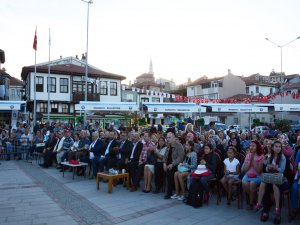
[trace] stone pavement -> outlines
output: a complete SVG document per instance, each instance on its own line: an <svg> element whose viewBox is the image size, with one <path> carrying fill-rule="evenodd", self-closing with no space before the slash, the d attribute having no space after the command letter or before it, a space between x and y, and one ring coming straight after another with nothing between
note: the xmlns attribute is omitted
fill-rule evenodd
<svg viewBox="0 0 300 225"><path fill-rule="evenodd" d="M174 225L181 224L185 225L194 224L212 225L217 224L241 224L245 225L262 224L259 219L259 215L244 209L237 209L235 201L229 208L224 201L217 207L215 198L211 199L209 204L197 209L187 206L183 203L176 200L163 200L163 194L146 194L140 191L132 193L122 186L113 187L113 194L107 193L107 183L100 183L100 191L96 189L96 181L75 176L75 180L72 180L72 173L66 172L64 179L59 171L53 168L45 169L38 167L35 162L31 163L20 161L1 161L0 170L0 224L11 225L40 225L53 224L58 225L62 224L67 225L103 225L116 224L125 225L156 224L160 225L170 224ZM286 209L282 214L282 224L288 224ZM299 224L299 220L289 224ZM272 224L271 218L266 224Z"/></svg>

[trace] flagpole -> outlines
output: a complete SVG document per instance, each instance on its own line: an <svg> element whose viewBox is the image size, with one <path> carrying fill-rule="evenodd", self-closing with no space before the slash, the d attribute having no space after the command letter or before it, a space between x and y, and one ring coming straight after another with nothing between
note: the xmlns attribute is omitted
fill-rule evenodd
<svg viewBox="0 0 300 225"><path fill-rule="evenodd" d="M48 99L47 114L47 119L49 123L50 121L50 50L51 42L50 31L50 27L49 29L49 53L48 68L47 86L48 95Z"/></svg>
<svg viewBox="0 0 300 225"><path fill-rule="evenodd" d="M35 57L34 72L34 90L33 88L34 92L34 102L33 117L33 129L36 125L36 59L37 43L37 28L36 26L35 35L33 48L35 49Z"/></svg>
<svg viewBox="0 0 300 225"><path fill-rule="evenodd" d="M36 123L36 50L35 53L35 57L34 72L34 104L33 119L33 127L35 127Z"/></svg>

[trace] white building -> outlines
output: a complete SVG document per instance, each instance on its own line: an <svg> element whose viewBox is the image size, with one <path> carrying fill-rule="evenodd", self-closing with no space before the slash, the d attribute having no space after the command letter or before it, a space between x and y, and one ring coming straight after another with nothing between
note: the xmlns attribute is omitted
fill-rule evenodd
<svg viewBox="0 0 300 225"><path fill-rule="evenodd" d="M201 77L190 84L187 85L187 97L193 97L213 99L220 99L227 98L234 95L239 94L245 94L245 82L238 76L232 74L230 70L228 70L228 74L226 76L214 78L208 78L205 76Z"/></svg>
<svg viewBox="0 0 300 225"><path fill-rule="evenodd" d="M85 61L79 59L74 57L65 58L51 61L49 83L47 82L48 78L48 62L37 64L36 81L36 97L37 107L36 111L38 115L37 118L39 121L42 117L47 118L48 106L48 89L49 87L50 110L50 114L52 118L60 119L73 117L77 115L74 109L74 105L80 101L84 101L85 95ZM90 101L113 102L121 102L121 81L126 79L127 77L106 72L89 65L88 70L88 83L87 100ZM29 111L33 112L34 90L34 66L29 66L27 67L23 67L21 76L26 86L25 93L28 101Z"/></svg>

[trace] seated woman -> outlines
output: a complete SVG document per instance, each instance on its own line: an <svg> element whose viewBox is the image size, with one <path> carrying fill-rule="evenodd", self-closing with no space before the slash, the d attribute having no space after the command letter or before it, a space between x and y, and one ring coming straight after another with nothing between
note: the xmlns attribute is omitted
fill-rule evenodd
<svg viewBox="0 0 300 225"><path fill-rule="evenodd" d="M157 161L156 148L156 147L155 143L151 142L147 153L147 161L144 167L144 187L143 192L148 193L151 191L151 185L152 179L154 172L154 166ZM151 135L150 139L156 141L157 143L157 136L155 133Z"/></svg>
<svg viewBox="0 0 300 225"><path fill-rule="evenodd" d="M185 200L185 179L189 176L190 172L195 170L197 167L197 155L195 151L194 153L194 142L190 140L186 142L185 147L185 152L186 156L182 164L181 162L178 167L178 171L175 172L174 176L175 188L176 194L174 194L174 195L170 197L173 199L177 199L181 201ZM181 190L181 195L179 189L179 187Z"/></svg>
<svg viewBox="0 0 300 225"><path fill-rule="evenodd" d="M201 156L199 165L205 165L207 169L208 169L212 172L209 175L200 177L200 182L202 187L204 191L204 197L203 201L208 203L209 197L208 181L214 178L215 178L216 174L217 164L217 157L214 153L214 150L212 145L210 144L205 144L204 147L204 153L202 157Z"/></svg>
<svg viewBox="0 0 300 225"><path fill-rule="evenodd" d="M157 160L154 166L154 176L155 188L154 193L159 193L159 192L163 185L164 172L163 165L163 158L165 154L167 148L166 146L166 142L164 137L160 137L158 140L157 146L155 152L157 159Z"/></svg>
<svg viewBox="0 0 300 225"><path fill-rule="evenodd" d="M240 163L238 159L236 158L235 158L237 154L237 150L234 146L230 146L227 151L227 154L228 158L227 158L223 161L224 163L224 171L225 175L224 176L221 180L221 182L223 186L227 193L227 204L229 205L231 204L232 194L232 185L235 180L237 180L240 173Z"/></svg>
<svg viewBox="0 0 300 225"><path fill-rule="evenodd" d="M259 188L258 201L255 209L257 212L263 209L261 216L261 221L265 221L269 218L268 214L270 209L270 192L273 188L273 194L275 202L275 214L274 223L279 224L281 220L280 209L280 200L281 192L289 188L288 182L286 178L284 178L284 182L282 185L270 184L263 182L262 181ZM286 158L282 151L282 145L280 141L275 141L272 145L271 157L268 160L267 167L266 165L265 172L268 173L284 173L286 166Z"/></svg>
<svg viewBox="0 0 300 225"><path fill-rule="evenodd" d="M77 158L77 156L76 156L79 144L80 138L79 139L79 134L80 133L76 132L74 134L74 142L70 149L71 151L68 152L68 161L71 160L76 160Z"/></svg>
<svg viewBox="0 0 300 225"><path fill-rule="evenodd" d="M300 206L299 200L300 192L300 151L298 151L296 156L295 163L296 167L297 165L297 173L295 177L295 179L292 185L291 202L292 200L292 210L291 219L295 219L295 218L300 211L299 212ZM299 135L298 139L300 137Z"/></svg>
<svg viewBox="0 0 300 225"><path fill-rule="evenodd" d="M252 140L250 144L249 151L246 156L245 160L242 167L242 170L245 174L243 178L242 179L242 183L243 189L249 196L249 204L247 208L248 210L252 210L256 198L257 192L257 186L260 185L261 181L261 174L263 170L263 167L264 157L261 145L257 140Z"/></svg>

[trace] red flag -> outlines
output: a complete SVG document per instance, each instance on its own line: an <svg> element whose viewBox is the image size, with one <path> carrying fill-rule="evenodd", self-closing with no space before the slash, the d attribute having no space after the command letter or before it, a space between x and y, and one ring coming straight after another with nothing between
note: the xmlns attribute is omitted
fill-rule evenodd
<svg viewBox="0 0 300 225"><path fill-rule="evenodd" d="M33 44L33 48L36 52L37 48L37 30L36 28L35 32Z"/></svg>

